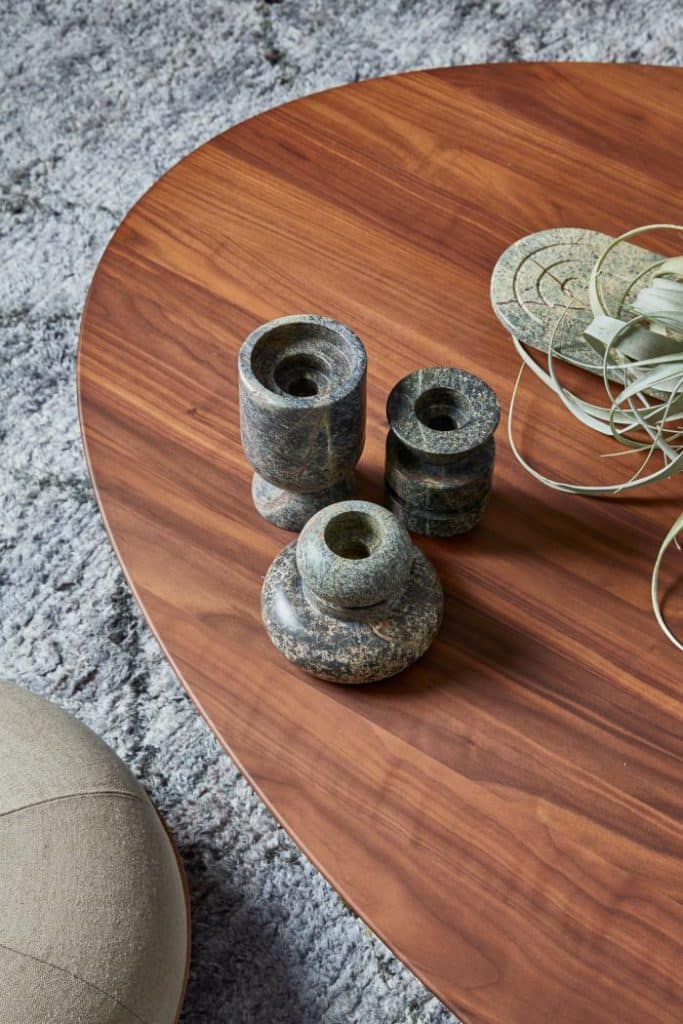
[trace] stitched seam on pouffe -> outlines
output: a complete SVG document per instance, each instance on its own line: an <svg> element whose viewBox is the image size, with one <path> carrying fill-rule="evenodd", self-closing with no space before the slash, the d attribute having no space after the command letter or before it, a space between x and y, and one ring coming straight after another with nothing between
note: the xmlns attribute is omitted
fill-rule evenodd
<svg viewBox="0 0 683 1024"><path fill-rule="evenodd" d="M34 802L25 804L15 808L11 808L1 813L0 814L0 819L22 811L60 801L77 799L81 797L103 796L110 797L120 797L127 798L142 803L147 803L143 796L125 791L113 790L94 790L92 791L82 790L76 792L64 794L58 796L45 798Z"/></svg>
<svg viewBox="0 0 683 1024"><path fill-rule="evenodd" d="M24 951L0 942L0 948L4 949L12 953L48 967L71 977L104 997L123 1010L142 1024L150 1024L135 1012L118 999L96 985L72 971Z"/></svg>
<svg viewBox="0 0 683 1024"><path fill-rule="evenodd" d="M143 795L117 790L95 790L93 791L80 791L43 799L8 810L0 814L0 821L13 814L64 800L73 800L82 797L122 797L145 805L148 801ZM92 982L66 968L1 942L0 947L14 953L67 975L108 999L142 1024L150 1024L147 1020L138 1014L124 1003Z"/></svg>

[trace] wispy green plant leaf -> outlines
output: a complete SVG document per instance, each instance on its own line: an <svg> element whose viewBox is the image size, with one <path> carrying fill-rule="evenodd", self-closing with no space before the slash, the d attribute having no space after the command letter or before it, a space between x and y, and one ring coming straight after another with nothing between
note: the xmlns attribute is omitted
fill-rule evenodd
<svg viewBox="0 0 683 1024"><path fill-rule="evenodd" d="M602 358L602 376L606 397L604 405L586 401L560 382L556 371L557 339L566 316L584 308L571 300L555 324L548 344L546 369L538 363L523 342L513 336L512 341L523 362L513 389L508 418L508 436L513 453L524 468L540 482L563 493L593 496L616 495L669 478L683 471L683 256L653 261L631 279L629 287L643 283L631 306L633 316L626 320L618 319L606 305L603 279L609 254L620 244L637 235L665 228L683 233L683 225L657 224L633 229L609 242L595 263L587 287L593 320L585 329L584 338ZM575 418L595 432L611 437L622 446L621 451L607 454L639 454L640 464L628 479L603 486L555 480L539 472L523 457L514 439L513 420L517 396L525 367L531 370L558 398ZM683 651L683 645L664 621L658 594L659 571L666 552L683 530L682 513L663 541L653 569L651 587L653 608L659 625L671 642Z"/></svg>

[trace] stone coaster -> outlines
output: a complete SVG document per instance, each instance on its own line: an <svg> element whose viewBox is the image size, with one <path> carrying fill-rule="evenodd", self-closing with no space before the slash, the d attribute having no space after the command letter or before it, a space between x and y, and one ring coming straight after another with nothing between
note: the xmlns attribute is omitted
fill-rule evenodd
<svg viewBox="0 0 683 1024"><path fill-rule="evenodd" d="M583 332L593 319L589 301L588 288L591 272L596 262L611 240L611 236L587 229L569 228L552 228L529 235L516 242L503 252L492 272L490 293L493 310L511 335L526 345L547 353L551 337L567 307L577 306L567 312L558 329L554 349L557 357L596 373L602 373L602 359L583 337ZM647 282L647 274L663 256L624 241L606 259L602 276L603 294L611 316L622 319L630 319L629 305ZM618 370L609 370L610 379L621 381L622 377ZM619 361L619 355L615 350L615 361Z"/></svg>

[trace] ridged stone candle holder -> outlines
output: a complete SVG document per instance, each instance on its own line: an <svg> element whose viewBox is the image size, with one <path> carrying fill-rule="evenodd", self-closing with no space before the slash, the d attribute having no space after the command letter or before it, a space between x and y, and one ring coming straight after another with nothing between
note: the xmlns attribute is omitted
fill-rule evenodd
<svg viewBox="0 0 683 1024"><path fill-rule="evenodd" d="M288 530L300 530L313 514L330 503L352 496L355 491L354 468L364 445L367 357L360 339L347 327L331 319L313 315L295 315L272 320L253 331L241 347L238 359L241 435L244 452L254 471L252 494L256 509L270 522Z"/></svg>
<svg viewBox="0 0 683 1024"><path fill-rule="evenodd" d="M369 502L355 500L337 503L320 511L306 524L297 541L290 543L274 560L265 578L262 593L262 617L273 644L292 662L322 679L349 684L367 683L394 675L410 665L426 651L440 627L443 608L443 591L433 566L411 540L406 530L387 509Z"/></svg>
<svg viewBox="0 0 683 1024"><path fill-rule="evenodd" d="M495 451L493 435L500 417L500 408L494 391L480 378L463 370L442 367L417 370L404 378L392 389L386 405L390 430L387 437L385 479L387 505L401 520L410 531L431 536L447 537L467 532L479 522L488 502Z"/></svg>

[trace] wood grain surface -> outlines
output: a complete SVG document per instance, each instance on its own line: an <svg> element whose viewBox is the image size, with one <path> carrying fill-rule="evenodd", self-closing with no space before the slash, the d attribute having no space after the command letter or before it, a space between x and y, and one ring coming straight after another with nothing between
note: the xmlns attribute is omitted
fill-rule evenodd
<svg viewBox="0 0 683 1024"><path fill-rule="evenodd" d="M258 616L261 580L272 558L291 538L257 517L250 500L250 473L239 444L235 361L240 342L259 322L291 312L318 312L348 323L364 340L369 356L367 445L359 465L362 497L381 498L386 395L399 377L420 366L449 363L481 374L496 388L505 414L518 364L509 339L489 309L488 278L499 253L517 237L553 225L588 226L614 235L640 223L680 221L683 71L629 66L509 65L430 71L352 85L268 111L212 140L167 173L128 214L99 264L83 320L78 369L81 416L88 458L106 524L135 594L177 673L219 738L288 831L347 901L436 994L469 1024L679 1024L683 1018L683 719L681 658L659 631L649 606L649 575L659 543L681 503L680 477L620 501L563 497L534 482L515 462L501 427L491 510L474 534L448 541L416 539L440 572L446 594L445 622L438 641L418 666L383 684L351 689L315 681L289 665L269 643ZM623 460L599 459L606 446L561 412L541 386L529 381L520 407L519 444L541 469L569 480L604 482L629 475ZM665 592L675 579L674 551L663 581ZM672 597L667 599L672 625L683 625Z"/></svg>

